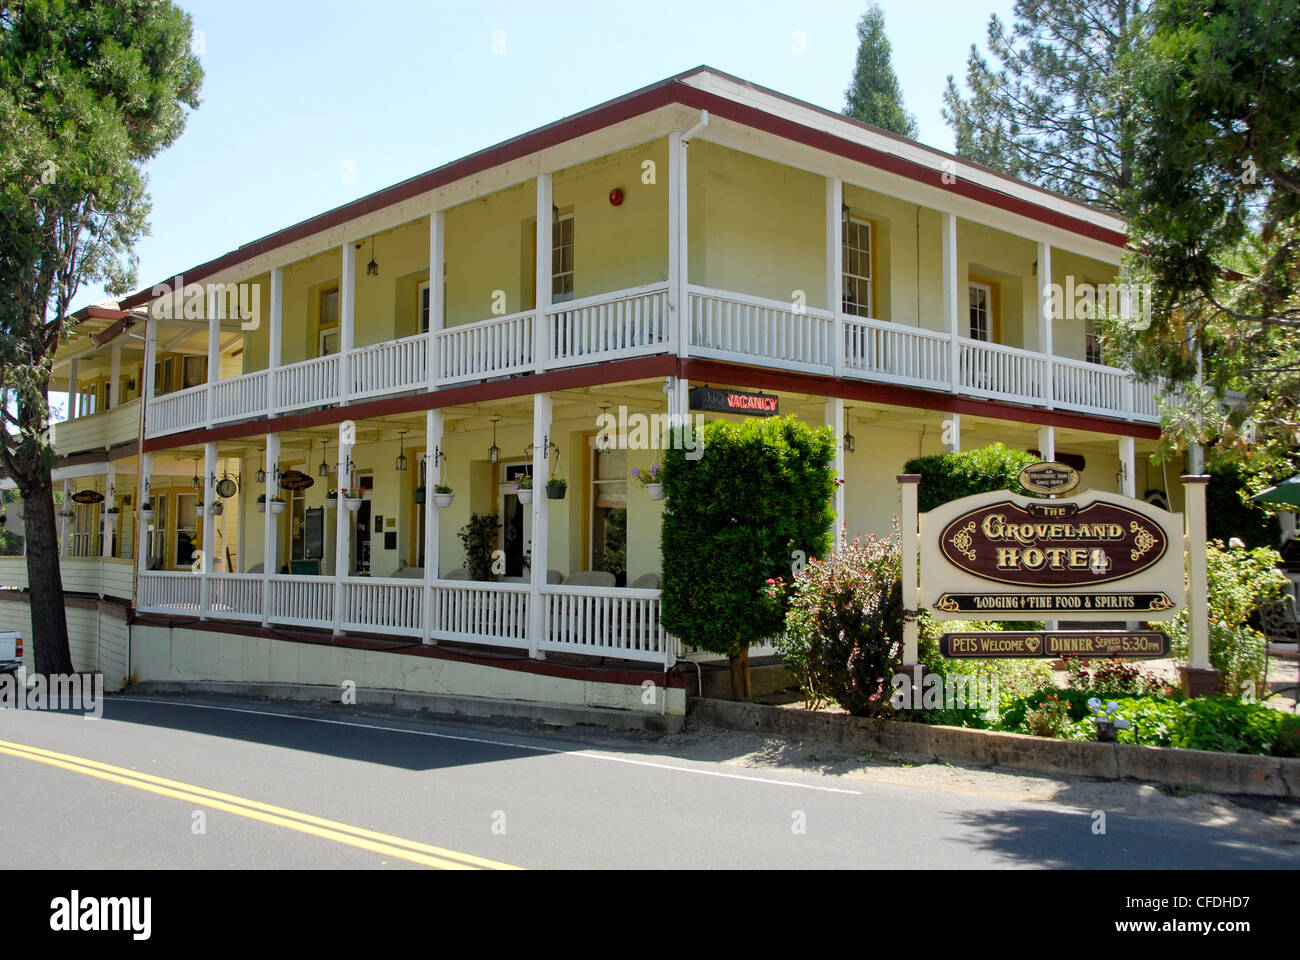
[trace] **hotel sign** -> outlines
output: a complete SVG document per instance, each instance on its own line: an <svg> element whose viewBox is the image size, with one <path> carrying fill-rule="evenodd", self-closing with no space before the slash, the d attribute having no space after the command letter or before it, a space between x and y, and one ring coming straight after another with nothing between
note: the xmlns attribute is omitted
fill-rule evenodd
<svg viewBox="0 0 1300 960"><path fill-rule="evenodd" d="M1180 608L1185 591L1181 549L1171 549L1171 544L1181 545L1182 518L1139 500L1093 491L1077 497L1049 500L1027 498L1004 491L970 497L944 505L920 517L921 600L940 619L1045 619L1103 620L1164 619Z"/></svg>
<svg viewBox="0 0 1300 960"><path fill-rule="evenodd" d="M1080 479L1079 472L1067 464L1055 462L1040 462L1024 468L1019 475L1019 481L1024 488L1033 493L1048 495L1057 495L1069 493L1078 486Z"/></svg>
<svg viewBox="0 0 1300 960"><path fill-rule="evenodd" d="M779 400L777 396L758 393L751 393L706 387L694 387L689 390L690 409L756 416L774 416L779 414Z"/></svg>
<svg viewBox="0 0 1300 960"><path fill-rule="evenodd" d="M1169 656L1170 638L1160 631L1104 631L1098 632L1076 631L1024 632L949 633L942 636L940 644L941 656L952 659L1025 658L1057 658L1069 656L1091 658L1157 659Z"/></svg>

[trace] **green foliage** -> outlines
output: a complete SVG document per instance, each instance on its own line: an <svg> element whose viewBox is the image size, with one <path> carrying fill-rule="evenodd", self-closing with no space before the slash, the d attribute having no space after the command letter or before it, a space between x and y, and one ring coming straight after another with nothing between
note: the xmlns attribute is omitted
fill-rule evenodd
<svg viewBox="0 0 1300 960"><path fill-rule="evenodd" d="M1280 596L1288 581L1277 567L1281 556L1270 548L1225 547L1222 541L1210 541L1207 546L1209 636L1211 665L1220 672L1218 688L1221 693L1239 697L1243 692L1258 696L1265 690L1266 639L1246 624L1256 608ZM1166 627L1171 637L1171 651L1176 658L1187 660L1189 647L1188 612L1185 607Z"/></svg>
<svg viewBox="0 0 1300 960"><path fill-rule="evenodd" d="M857 716L890 715L891 678L901 666L903 632L900 543L897 530L886 540L869 533L865 540L858 538L824 560L812 559L789 586L776 581L769 585L768 595L775 597L788 590L789 610L786 619L786 630L777 647L812 708L830 700Z"/></svg>
<svg viewBox="0 0 1300 960"><path fill-rule="evenodd" d="M751 644L776 636L783 629L785 597L769 595L768 582L790 577L793 565L827 554L831 543L834 437L829 428L814 428L788 417L708 422L695 442L704 442L700 457L692 461L680 442L666 452L662 477L667 497L660 536L663 562L662 617L663 627L686 642L735 658Z"/></svg>
<svg viewBox="0 0 1300 960"><path fill-rule="evenodd" d="M892 63L890 43L885 30L884 15L877 3L871 2L859 20L857 27L859 43L852 82L846 93L845 115L907 137L917 137L918 130L915 117L905 110L899 82Z"/></svg>
<svg viewBox="0 0 1300 960"><path fill-rule="evenodd" d="M1062 700L1057 694L1045 694L1040 702L1026 711L1024 721L1025 732L1036 736L1055 737L1067 736L1070 729L1075 722L1071 715L1071 703L1067 700Z"/></svg>
<svg viewBox="0 0 1300 960"><path fill-rule="evenodd" d="M473 514L469 523L460 529L458 536L466 551L465 566L472 580L487 581L491 579L492 553L497 547L500 526L499 519L495 514L485 515Z"/></svg>
<svg viewBox="0 0 1300 960"><path fill-rule="evenodd" d="M1103 659L1086 662L1071 657L1066 664L1069 689L1085 696L1106 700L1121 696L1141 696L1166 694L1168 685L1161 677L1129 661L1117 659Z"/></svg>
<svg viewBox="0 0 1300 960"><path fill-rule="evenodd" d="M1188 394L1164 410L1165 432L1174 447L1203 441L1214 458L1243 461L1253 470L1288 477L1300 467L1300 181L1300 70L1300 2L1296 0L1155 0L1149 41L1134 60L1134 104L1136 115L1147 118L1136 140L1133 187L1125 205L1130 218L1130 271L1135 280L1155 287L1151 323L1138 329L1122 323L1108 324L1108 335L1142 375L1188 384ZM1229 388L1245 393L1245 405L1222 403ZM1207 389L1194 389L1198 347Z"/></svg>
<svg viewBox="0 0 1300 960"><path fill-rule="evenodd" d="M1300 719L1259 703L1247 703L1228 697L1205 697L1180 701L1154 698L1119 700L1117 715L1130 721L1130 729L1118 731L1118 742L1123 743L1264 755L1295 756L1300 737Z"/></svg>
<svg viewBox="0 0 1300 960"><path fill-rule="evenodd" d="M1262 508L1248 501L1247 479L1239 464L1224 462L1212 466L1206 471L1211 478L1207 488L1207 512L1208 538L1226 541L1239 537L1247 547L1275 547L1280 541L1280 524L1275 516L1269 516Z"/></svg>
<svg viewBox="0 0 1300 960"><path fill-rule="evenodd" d="M1143 14L1151 0L1016 0L1012 29L1008 30L995 14L990 19L986 36L993 65L972 45L967 64L968 98L961 94L950 74L944 98L944 118L953 129L959 156L1107 209L1117 209L1132 181L1133 139L1140 116L1133 112L1128 74L1129 52L1141 41Z"/></svg>
<svg viewBox="0 0 1300 960"><path fill-rule="evenodd" d="M1024 451L1011 450L999 442L987 447L971 451L913 458L906 463L904 472L922 475L918 492L918 511L924 513L951 501L976 494L1006 489L1026 496L1033 496L1021 486L1018 476L1023 468L1037 462L1037 458Z"/></svg>

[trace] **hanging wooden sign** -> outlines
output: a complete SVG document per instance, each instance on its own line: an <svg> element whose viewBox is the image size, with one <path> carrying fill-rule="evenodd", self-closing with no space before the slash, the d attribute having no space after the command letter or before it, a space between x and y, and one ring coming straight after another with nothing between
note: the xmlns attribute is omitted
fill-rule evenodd
<svg viewBox="0 0 1300 960"><path fill-rule="evenodd" d="M82 490L73 494L71 498L74 502L81 504L95 504L103 502L105 498L104 494L93 490Z"/></svg>
<svg viewBox="0 0 1300 960"><path fill-rule="evenodd" d="M282 489L293 491L305 490L313 486L315 482L314 478L298 470L289 470L280 475L279 484Z"/></svg>

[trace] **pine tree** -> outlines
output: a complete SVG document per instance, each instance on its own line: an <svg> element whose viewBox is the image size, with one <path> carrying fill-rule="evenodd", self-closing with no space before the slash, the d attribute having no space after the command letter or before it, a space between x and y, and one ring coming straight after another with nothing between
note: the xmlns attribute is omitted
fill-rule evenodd
<svg viewBox="0 0 1300 960"><path fill-rule="evenodd" d="M1141 44L1149 0L1016 0L1010 33L996 15L990 17L987 40L993 67L973 44L967 65L968 98L963 96L949 75L943 116L954 131L958 156L1106 209L1119 210L1133 177L1133 142L1138 119L1129 103L1133 50Z"/></svg>
<svg viewBox="0 0 1300 960"><path fill-rule="evenodd" d="M907 137L917 137L916 118L905 110L899 82L892 64L890 43L885 31L883 14L879 6L873 2L859 20L857 28L859 43L852 83L846 93L845 115Z"/></svg>

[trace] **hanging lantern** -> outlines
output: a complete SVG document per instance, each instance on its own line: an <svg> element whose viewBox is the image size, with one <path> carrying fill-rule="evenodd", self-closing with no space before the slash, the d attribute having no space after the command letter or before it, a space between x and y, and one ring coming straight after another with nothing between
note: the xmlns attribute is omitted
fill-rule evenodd
<svg viewBox="0 0 1300 960"><path fill-rule="evenodd" d="M322 462L318 470L318 477L327 478L330 474L327 452L328 446L328 441L322 441L323 445L323 451Z"/></svg>
<svg viewBox="0 0 1300 960"><path fill-rule="evenodd" d="M496 424L502 418L498 417L492 417L491 419L493 426L493 441L492 445L489 449L488 454L489 462L494 464L498 463L500 455L500 450L496 442Z"/></svg>
<svg viewBox="0 0 1300 960"><path fill-rule="evenodd" d="M399 455L395 463L395 469L400 472L405 472L408 467L408 460L404 454L404 436L407 431L403 430L399 432Z"/></svg>

